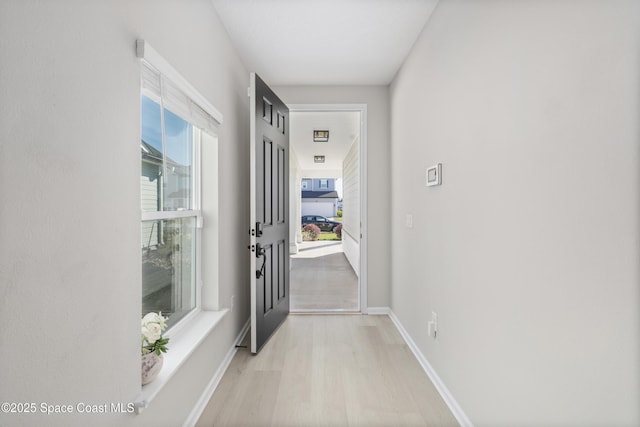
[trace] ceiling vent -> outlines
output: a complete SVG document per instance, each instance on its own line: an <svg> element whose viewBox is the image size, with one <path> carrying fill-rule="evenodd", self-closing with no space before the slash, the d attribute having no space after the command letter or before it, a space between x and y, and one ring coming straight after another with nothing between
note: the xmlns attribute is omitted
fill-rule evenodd
<svg viewBox="0 0 640 427"><path fill-rule="evenodd" d="M323 155L314 155L314 163L325 163L325 156Z"/></svg>

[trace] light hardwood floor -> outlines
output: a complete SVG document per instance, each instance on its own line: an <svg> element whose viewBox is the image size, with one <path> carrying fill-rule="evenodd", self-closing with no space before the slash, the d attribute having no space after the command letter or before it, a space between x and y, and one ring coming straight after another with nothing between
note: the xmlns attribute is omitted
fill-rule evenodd
<svg viewBox="0 0 640 427"><path fill-rule="evenodd" d="M458 424L392 323L388 316L344 315L290 315L258 355L253 356L245 349L239 349L197 425L202 427L249 426L299 427L318 426L457 426Z"/></svg>
<svg viewBox="0 0 640 427"><path fill-rule="evenodd" d="M303 311L336 310L358 312L358 278L345 256L342 247L342 242L329 242L317 241L315 242L303 242L299 253L291 256L290 297L290 308L292 312Z"/></svg>

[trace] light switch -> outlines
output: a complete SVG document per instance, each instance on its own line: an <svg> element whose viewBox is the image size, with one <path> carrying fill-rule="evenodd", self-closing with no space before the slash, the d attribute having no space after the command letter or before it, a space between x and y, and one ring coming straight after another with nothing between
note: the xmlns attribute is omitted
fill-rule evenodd
<svg viewBox="0 0 640 427"><path fill-rule="evenodd" d="M413 215L411 214L406 214L405 221L405 226L408 228L413 228Z"/></svg>
<svg viewBox="0 0 640 427"><path fill-rule="evenodd" d="M441 176L442 172L442 165L443 164L439 163L429 168L426 171L426 186L437 186L442 184L442 180Z"/></svg>

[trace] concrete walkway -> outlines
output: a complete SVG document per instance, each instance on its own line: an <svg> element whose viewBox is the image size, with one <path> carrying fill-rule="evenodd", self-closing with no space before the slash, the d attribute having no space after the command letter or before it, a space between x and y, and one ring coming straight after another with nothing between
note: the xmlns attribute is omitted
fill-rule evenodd
<svg viewBox="0 0 640 427"><path fill-rule="evenodd" d="M317 241L313 242L303 242L299 246L299 253L291 255L290 296L290 308L292 312L301 311L351 311L356 312L358 308L358 278L343 253L342 242L332 241Z"/></svg>

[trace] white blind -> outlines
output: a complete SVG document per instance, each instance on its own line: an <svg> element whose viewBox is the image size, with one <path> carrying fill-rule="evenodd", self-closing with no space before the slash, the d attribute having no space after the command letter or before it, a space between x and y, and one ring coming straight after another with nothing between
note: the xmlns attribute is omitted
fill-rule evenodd
<svg viewBox="0 0 640 427"><path fill-rule="evenodd" d="M156 71L143 62L142 65L141 77L142 79L142 88L145 95L156 101L160 104L161 90L161 86L160 73Z"/></svg>
<svg viewBox="0 0 640 427"><path fill-rule="evenodd" d="M154 68L145 61L142 61L141 82L142 86L142 90L145 95L158 102L162 99L162 106L197 127L211 134L216 134L218 121L167 77Z"/></svg>

